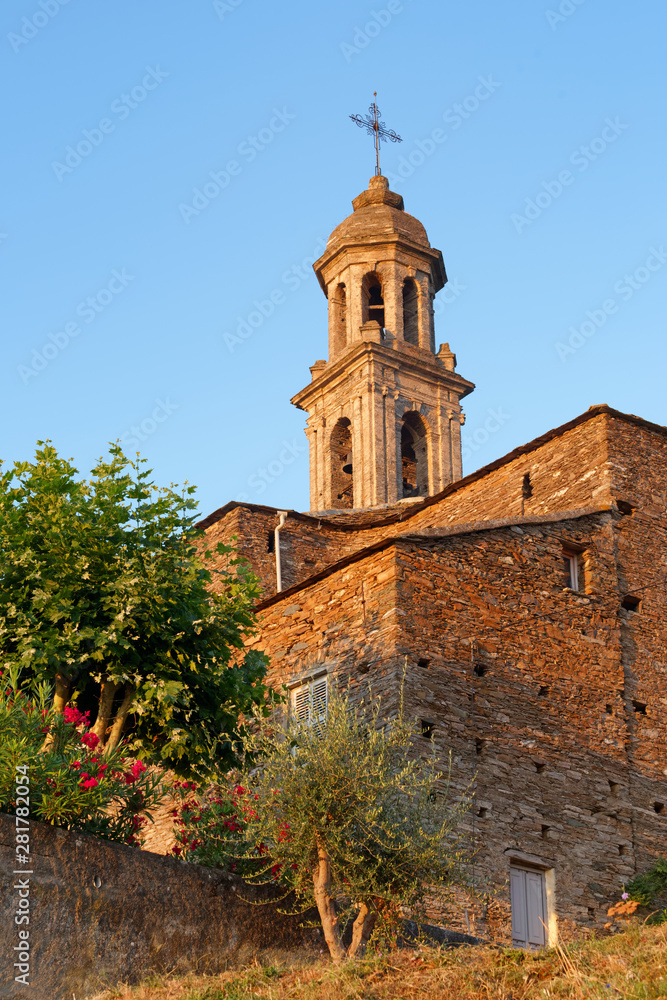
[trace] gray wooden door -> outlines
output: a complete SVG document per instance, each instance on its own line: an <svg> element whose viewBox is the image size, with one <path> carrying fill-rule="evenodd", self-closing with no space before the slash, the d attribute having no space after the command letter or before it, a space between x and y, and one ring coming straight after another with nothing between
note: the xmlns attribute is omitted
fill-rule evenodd
<svg viewBox="0 0 667 1000"><path fill-rule="evenodd" d="M512 930L513 942L515 946L527 948L544 947L547 939L546 928L547 920L545 875L540 871L510 866Z"/></svg>

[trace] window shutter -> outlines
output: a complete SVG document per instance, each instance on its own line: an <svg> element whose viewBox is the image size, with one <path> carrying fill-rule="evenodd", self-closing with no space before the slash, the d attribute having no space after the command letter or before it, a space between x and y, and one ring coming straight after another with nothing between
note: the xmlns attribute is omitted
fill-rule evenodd
<svg viewBox="0 0 667 1000"><path fill-rule="evenodd" d="M310 721L310 692L309 685L306 684L293 691L293 697L292 701L294 714L295 718L309 725Z"/></svg>
<svg viewBox="0 0 667 1000"><path fill-rule="evenodd" d="M536 947L542 947L545 943L544 876L537 872L526 872L526 894L527 898L528 932L527 940L529 945Z"/></svg>
<svg viewBox="0 0 667 1000"><path fill-rule="evenodd" d="M511 867L510 872L512 931L514 945L525 948L544 947L547 938L546 925L546 902L545 877L543 872Z"/></svg>
<svg viewBox="0 0 667 1000"><path fill-rule="evenodd" d="M527 925L525 871L518 869L510 868L511 897L511 914L513 943L521 947L527 944Z"/></svg>
<svg viewBox="0 0 667 1000"><path fill-rule="evenodd" d="M320 724L326 722L328 695L327 678L325 677L314 682L312 688L312 712L314 721Z"/></svg>

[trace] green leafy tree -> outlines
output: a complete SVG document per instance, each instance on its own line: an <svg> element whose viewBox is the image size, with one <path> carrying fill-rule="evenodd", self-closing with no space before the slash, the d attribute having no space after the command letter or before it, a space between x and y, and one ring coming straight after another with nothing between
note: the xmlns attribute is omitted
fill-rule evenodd
<svg viewBox="0 0 667 1000"><path fill-rule="evenodd" d="M330 953L336 963L362 954L378 921L393 922L406 909L418 918L423 912L425 902L465 879L465 859L457 829L467 800L449 794L449 776L440 771L433 753L426 762L414 753L415 725L406 719L402 707L394 718L382 718L377 698L370 707L355 705L334 690L330 697L326 723L307 726L295 719L257 721L257 727L244 735L243 746L253 765L243 781L213 809L208 795L191 796L180 819L180 844L183 856L229 869L241 859L245 878L251 882L277 881L293 892L304 909L316 905ZM353 918L352 941L345 949L342 931L349 918ZM230 838L230 819L238 833Z"/></svg>
<svg viewBox="0 0 667 1000"><path fill-rule="evenodd" d="M243 648L257 626L252 607L258 596L257 582L230 547L216 546L224 568L210 569L211 553L204 550L203 533L194 529L194 488L157 487L143 459L129 460L117 445L111 446L108 460L100 459L87 480L47 442L39 442L34 462L19 462L0 475L0 664L19 666L23 675L54 686L53 709L59 713L76 698L95 707L93 730L106 753L116 749L132 715L131 737L144 759L170 767L181 776L204 775L235 761L230 735L242 714L267 704L271 697L263 681L267 665L263 654Z"/></svg>

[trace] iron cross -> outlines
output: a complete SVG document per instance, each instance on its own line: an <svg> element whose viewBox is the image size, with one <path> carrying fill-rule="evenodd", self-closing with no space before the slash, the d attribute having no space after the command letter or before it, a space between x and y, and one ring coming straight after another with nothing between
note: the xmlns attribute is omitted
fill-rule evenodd
<svg viewBox="0 0 667 1000"><path fill-rule="evenodd" d="M381 172L379 154L380 142L388 139L393 142L402 142L401 137L394 131L386 128L385 123L380 120L380 111L376 102L377 92L374 92L374 101L369 107L369 114L365 116L357 115L348 116L360 127L365 128L368 134L374 135L376 151L376 168L375 173L379 176Z"/></svg>

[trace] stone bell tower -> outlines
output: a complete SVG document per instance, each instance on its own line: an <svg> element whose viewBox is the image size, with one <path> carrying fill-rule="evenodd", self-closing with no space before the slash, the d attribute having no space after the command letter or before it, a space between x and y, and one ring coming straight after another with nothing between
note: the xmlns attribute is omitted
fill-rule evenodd
<svg viewBox="0 0 667 1000"><path fill-rule="evenodd" d="M312 511L374 507L407 498L433 495L461 476L461 399L475 387L455 372L456 359L446 343L435 353L433 297L448 281L441 252L431 247L423 225L403 210L403 197L389 190L387 178L378 174L353 202L354 212L331 233L325 252L313 266L329 304L329 361L320 360L311 366L312 382L291 400L308 413L307 432L310 448L310 502Z"/></svg>

